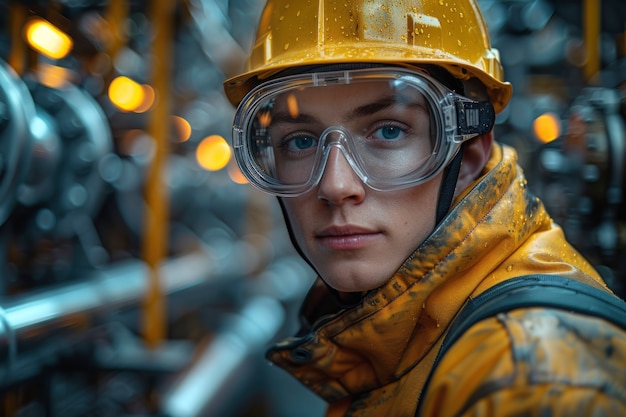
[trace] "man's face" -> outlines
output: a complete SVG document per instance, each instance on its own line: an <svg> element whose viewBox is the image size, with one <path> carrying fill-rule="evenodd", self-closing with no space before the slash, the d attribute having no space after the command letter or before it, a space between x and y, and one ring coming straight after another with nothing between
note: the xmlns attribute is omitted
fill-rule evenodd
<svg viewBox="0 0 626 417"><path fill-rule="evenodd" d="M322 178L317 186L302 196L283 199L284 206L298 245L327 284L339 291L358 292L376 288L384 284L434 228L441 173L428 182L406 189L384 192L371 189L361 181L338 147L331 147ZM296 97L299 112L307 126L280 126L284 130L298 132L321 132L329 126L341 126L357 137L381 136L385 139L397 139L400 135L429 136L429 117L427 111L421 111L419 104L408 114L401 114L399 118L396 111L370 105L380 101L381 91L374 85L345 85L331 89L320 88L314 92L307 92L306 99ZM276 101L277 113L290 104L286 99ZM306 142L300 141L297 150L306 149ZM365 112L354 110L366 108L373 109Z"/></svg>

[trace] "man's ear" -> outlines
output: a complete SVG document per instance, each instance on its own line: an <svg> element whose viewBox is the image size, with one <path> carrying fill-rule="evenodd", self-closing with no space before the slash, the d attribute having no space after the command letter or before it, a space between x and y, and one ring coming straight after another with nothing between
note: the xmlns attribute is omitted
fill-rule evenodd
<svg viewBox="0 0 626 417"><path fill-rule="evenodd" d="M463 150L463 158L458 177L456 190L455 194L458 195L462 192L472 183L476 180L481 173L491 153L492 144L494 139L493 132L476 137L464 145Z"/></svg>

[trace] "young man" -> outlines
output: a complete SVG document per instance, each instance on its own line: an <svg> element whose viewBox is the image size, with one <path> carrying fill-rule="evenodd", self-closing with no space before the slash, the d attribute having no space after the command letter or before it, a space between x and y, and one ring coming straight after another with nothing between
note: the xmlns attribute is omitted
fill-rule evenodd
<svg viewBox="0 0 626 417"><path fill-rule="evenodd" d="M494 142L492 131L495 114L508 104L512 87L504 81L497 51L491 48L488 33L476 2L468 0L425 1L327 0L301 2L270 0L260 20L256 43L245 73L226 81L224 90L237 109L233 140L238 164L253 185L279 198L294 245L320 276L303 304L301 333L271 348L268 358L288 371L329 403L327 416L414 416L419 408L421 415L453 416L458 415L519 416L626 415L626 333L609 318L552 305L552 299L575 297L579 284L609 298L613 296L596 271L571 247L537 198L530 193L513 149ZM436 363L435 359L458 313L495 287L519 303L471 324ZM565 286L534 293L526 303L527 293L501 286L522 277L543 289L545 279L536 274L565 277Z"/></svg>

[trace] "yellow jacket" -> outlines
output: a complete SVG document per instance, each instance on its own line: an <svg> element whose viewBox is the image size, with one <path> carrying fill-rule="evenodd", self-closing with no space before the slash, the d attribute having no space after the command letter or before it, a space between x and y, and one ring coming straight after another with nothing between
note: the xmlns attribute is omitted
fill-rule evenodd
<svg viewBox="0 0 626 417"><path fill-rule="evenodd" d="M606 289L601 278L582 256L566 242L561 229L553 223L540 201L527 190L526 182L513 149L496 144L483 175L458 200L448 216L384 286L369 292L357 306L336 311L326 286L318 279L308 295L302 309L305 325L299 335L279 343L268 352L269 359L289 372L329 403L327 416L376 417L413 417L423 386L448 326L468 299L509 278L536 273L559 274ZM607 416L626 416L626 333L603 320L547 309L522 309L482 321L470 329L448 352L437 368L422 405L423 416L566 416L591 415L591 407L601 408Z"/></svg>

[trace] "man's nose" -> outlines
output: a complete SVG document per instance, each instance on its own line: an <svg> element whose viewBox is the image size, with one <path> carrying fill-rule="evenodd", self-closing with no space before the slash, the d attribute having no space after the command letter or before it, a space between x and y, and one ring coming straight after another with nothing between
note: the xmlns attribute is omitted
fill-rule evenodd
<svg viewBox="0 0 626 417"><path fill-rule="evenodd" d="M329 153L324 169L322 177L318 185L318 199L324 200L333 205L339 205L349 201L355 203L360 203L365 196L365 186L359 177L350 165L342 150L338 146L333 146Z"/></svg>

